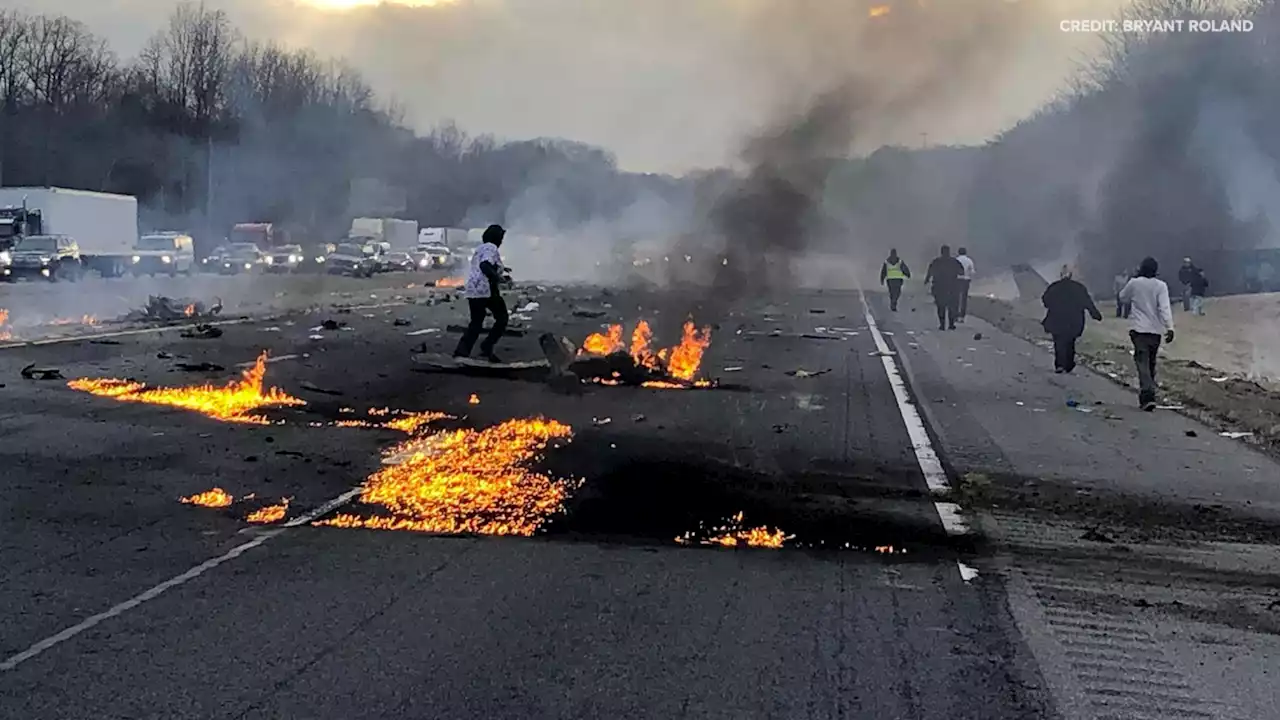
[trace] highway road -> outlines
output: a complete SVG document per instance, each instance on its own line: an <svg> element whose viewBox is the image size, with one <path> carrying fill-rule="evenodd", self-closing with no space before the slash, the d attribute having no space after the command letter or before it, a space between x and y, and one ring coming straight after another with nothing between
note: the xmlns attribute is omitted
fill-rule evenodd
<svg viewBox="0 0 1280 720"><path fill-rule="evenodd" d="M955 333L937 333L919 296L892 315L877 295L835 290L756 299L703 321L713 328L700 373L720 385L692 390L585 385L581 394L559 394L535 377L428 373L410 363L410 348L447 352L464 309L421 281L384 277L358 285L253 287L217 339L183 338L180 329L77 327L75 338L0 350L0 460L6 468L0 516L0 716L30 718L854 717L858 718L1257 717L1275 690L1238 666L1270 657L1269 634L1252 609L1194 598L1224 588L1250 599L1268 588L1274 491L1260 479L1280 477L1272 461L1204 430L1189 447L1192 421L1169 411L1147 416L1101 377L1052 377L1042 350L974 320ZM338 424L383 409L448 413L434 428L468 438L513 421L543 418L567 425L571 434L541 451L526 472L564 482L564 511L548 516L531 537L336 528L333 518L389 513L359 491L405 432ZM505 339L498 352L509 359L538 358L537 334L548 331L578 341L612 323L652 322L660 346L677 344L682 320L662 298L641 290L523 287L512 294L525 335ZM271 424L227 423L190 410L112 399L68 387L70 379L129 379L169 388L231 381L266 350L266 383L306 403L265 410ZM781 530L782 548L698 543L741 512L742 526ZM198 507L178 500L217 487L239 500L226 508ZM248 514L288 497L288 511L274 524L251 524ZM1152 595L1157 567L1188 595L1170 599ZM1211 672L1193 653L1240 648ZM23 379L21 369L58 368L64 379ZM203 373L175 369L177 363L220 365ZM502 455L502 445L477 442L473 452Z"/></svg>

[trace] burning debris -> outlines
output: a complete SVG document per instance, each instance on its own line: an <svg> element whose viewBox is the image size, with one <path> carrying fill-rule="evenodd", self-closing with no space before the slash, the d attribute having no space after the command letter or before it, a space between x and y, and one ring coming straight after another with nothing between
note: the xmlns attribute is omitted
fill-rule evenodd
<svg viewBox="0 0 1280 720"><path fill-rule="evenodd" d="M216 487L208 491L180 499L181 503L213 508L221 508L228 507L233 503L234 499L232 495L228 493L220 487Z"/></svg>
<svg viewBox="0 0 1280 720"><path fill-rule="evenodd" d="M570 440L572 428L554 421L535 418L516 419L482 430L455 430L404 443L388 451L383 469L371 476L364 485L361 502L385 508L391 515L366 517L345 513L315 524L321 526L441 533L532 536L555 514L560 511L575 484L536 473L529 467L552 440Z"/></svg>
<svg viewBox="0 0 1280 720"><path fill-rule="evenodd" d="M195 411L223 421L256 424L271 424L270 420L252 412L262 408L306 405L305 401L291 396L274 387L264 391L263 385L268 354L264 351L253 366L245 370L241 380L219 387L210 384L183 388L148 388L144 383L117 379L80 379L69 381L68 386L76 390L120 401L172 406Z"/></svg>
<svg viewBox="0 0 1280 720"><path fill-rule="evenodd" d="M9 311L6 309L0 309L0 341L5 341L12 340L13 338L12 332L6 327L9 320Z"/></svg>
<svg viewBox="0 0 1280 720"><path fill-rule="evenodd" d="M91 327L97 325L98 321L96 317L91 315L83 315L79 320L67 318L61 318L55 319L48 324L54 326L82 325Z"/></svg>
<svg viewBox="0 0 1280 720"><path fill-rule="evenodd" d="M642 320L635 326L629 346L624 343L624 328L620 325L610 325L604 333L595 333L585 339L575 358L566 365L562 356L554 359L550 356L560 354L554 343L544 343L543 347L554 367L564 366L564 370L586 381L609 385L638 385L649 388L674 389L712 386L712 382L697 379L703 356L711 342L709 326L699 330L691 320L684 324L681 342L678 346L656 350L652 349L653 333L648 323Z"/></svg>
<svg viewBox="0 0 1280 720"><path fill-rule="evenodd" d="M382 421L375 421L359 419L336 421L335 426L340 427L355 427L397 430L411 435L434 422L454 417L444 413L430 411L418 412L383 408L369 410L367 415L377 418L390 418ZM343 407L342 412L346 414L354 413L353 409Z"/></svg>
<svg viewBox="0 0 1280 720"><path fill-rule="evenodd" d="M724 525L708 529L703 528L675 538L675 542L682 544L698 544L710 546L735 547L742 546L772 548L782 548L785 542L795 539L795 535L787 535L781 530L764 527L746 528L744 524L744 512L739 512L728 520Z"/></svg>
<svg viewBox="0 0 1280 720"><path fill-rule="evenodd" d="M164 296L149 296L147 305L126 315L124 319L128 321L167 322L175 322L218 317L224 308L221 299L217 297L214 305L208 306L201 302L188 298L175 299Z"/></svg>
<svg viewBox="0 0 1280 720"><path fill-rule="evenodd" d="M283 519L286 515L290 502L290 498L284 498L279 504L269 505L258 509L248 515L246 519L249 523L258 524L271 524L276 523Z"/></svg>
<svg viewBox="0 0 1280 720"><path fill-rule="evenodd" d="M458 288L464 286L466 281L464 277L447 277L435 281L434 285L438 288Z"/></svg>

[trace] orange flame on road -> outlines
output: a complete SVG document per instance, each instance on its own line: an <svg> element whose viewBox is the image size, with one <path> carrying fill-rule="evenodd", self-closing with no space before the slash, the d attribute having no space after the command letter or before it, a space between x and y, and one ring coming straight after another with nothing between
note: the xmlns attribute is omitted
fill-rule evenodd
<svg viewBox="0 0 1280 720"><path fill-rule="evenodd" d="M550 441L572 437L570 426L540 418L510 420L500 425L480 430L457 430L407 442L388 451L384 468L367 479L361 497L363 503L382 506L391 515L367 517L346 513L314 524L322 526L412 531L452 534L465 533L531 536L554 514L561 510L572 487L571 482L552 479L528 468Z"/></svg>
<svg viewBox="0 0 1280 720"><path fill-rule="evenodd" d="M227 507L231 505L234 497L220 487L216 487L208 491L180 499L181 503L196 505L204 507L217 508Z"/></svg>
<svg viewBox="0 0 1280 720"><path fill-rule="evenodd" d="M452 288L461 287L466 284L465 278L459 277L448 277L440 279L435 282L435 287L442 288Z"/></svg>
<svg viewBox="0 0 1280 720"><path fill-rule="evenodd" d="M270 524L278 522L284 518L289 507L290 499L282 499L281 503L264 507L257 510L248 515L246 519L249 522L255 524Z"/></svg>
<svg viewBox="0 0 1280 720"><path fill-rule="evenodd" d="M12 332L3 327L8 323L9 317L9 311L6 309L0 309L0 341L12 340Z"/></svg>
<svg viewBox="0 0 1280 720"><path fill-rule="evenodd" d="M718 545L724 547L733 547L742 546L772 548L782 548L787 541L794 539L794 535L787 535L781 530L764 527L746 528L743 523L745 513L739 512L728 520L724 526L713 528L709 531L691 533L675 538L675 542L682 544ZM698 536L706 536L699 540Z"/></svg>
<svg viewBox="0 0 1280 720"><path fill-rule="evenodd" d="M702 358L711 341L709 327L698 330L691 319L684 324L681 343L677 347L662 349L655 353L651 348L652 331L647 321L640 320L633 332L629 353L638 366L665 373L680 381L693 382L700 368ZM623 342L623 325L610 325L606 334L595 333L587 337L582 346L580 354L586 354L603 356L625 351L626 347ZM643 385L647 387L661 387L684 388L683 384L654 381Z"/></svg>
<svg viewBox="0 0 1280 720"><path fill-rule="evenodd" d="M257 360L254 366L245 370L241 380L233 381L221 388L210 384L183 388L147 388L144 383L114 379L77 379L67 383L70 388L98 396L112 398L120 401L172 406L196 411L222 421L257 424L270 424L269 419L251 412L260 408L306 405L305 401L288 395L277 388L263 389L267 358L265 350Z"/></svg>
<svg viewBox="0 0 1280 720"><path fill-rule="evenodd" d="M193 317L196 313L196 308L194 304L188 304L184 309L184 315L187 317Z"/></svg>

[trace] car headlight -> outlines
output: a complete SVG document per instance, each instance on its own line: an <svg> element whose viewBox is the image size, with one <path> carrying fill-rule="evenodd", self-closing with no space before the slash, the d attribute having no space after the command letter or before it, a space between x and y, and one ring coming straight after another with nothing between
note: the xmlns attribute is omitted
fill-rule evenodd
<svg viewBox="0 0 1280 720"><path fill-rule="evenodd" d="M291 255L287 258L289 263L297 263L301 261L301 257L296 255Z"/></svg>
<svg viewBox="0 0 1280 720"><path fill-rule="evenodd" d="M314 260L318 263L324 263L326 259L327 258L322 257L318 257Z"/></svg>
<svg viewBox="0 0 1280 720"><path fill-rule="evenodd" d="M11 256L9 252L5 251L0 251L0 264L11 264Z"/></svg>
<svg viewBox="0 0 1280 720"><path fill-rule="evenodd" d="M244 266L245 269L252 269L252 263L245 263Z"/></svg>
<svg viewBox="0 0 1280 720"><path fill-rule="evenodd" d="M266 265L267 264L273 264L274 260L274 258L269 256L265 258Z"/></svg>
<svg viewBox="0 0 1280 720"><path fill-rule="evenodd" d="M162 262L165 263L171 263L173 259L169 256L162 256Z"/></svg>
<svg viewBox="0 0 1280 720"><path fill-rule="evenodd" d="M141 259L141 257L135 254L132 258L132 262L136 264L136 263L140 263Z"/></svg>
<svg viewBox="0 0 1280 720"><path fill-rule="evenodd" d="M419 264L424 267L428 265L429 263L428 259L423 259Z"/></svg>

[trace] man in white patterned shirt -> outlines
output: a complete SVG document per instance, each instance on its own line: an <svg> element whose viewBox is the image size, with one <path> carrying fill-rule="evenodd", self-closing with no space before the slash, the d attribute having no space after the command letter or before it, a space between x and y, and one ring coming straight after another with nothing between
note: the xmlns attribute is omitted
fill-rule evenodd
<svg viewBox="0 0 1280 720"><path fill-rule="evenodd" d="M453 354L454 357L469 357L476 342L482 332L486 314L493 314L494 324L480 346L482 357L489 362L497 364L501 362L493 352L497 342L503 336L508 323L508 311L499 288L511 281L503 265L499 249L505 237L505 230L499 225L490 225L484 232L482 242L470 259L470 272L464 287L464 294L467 299L470 311L470 321Z"/></svg>

